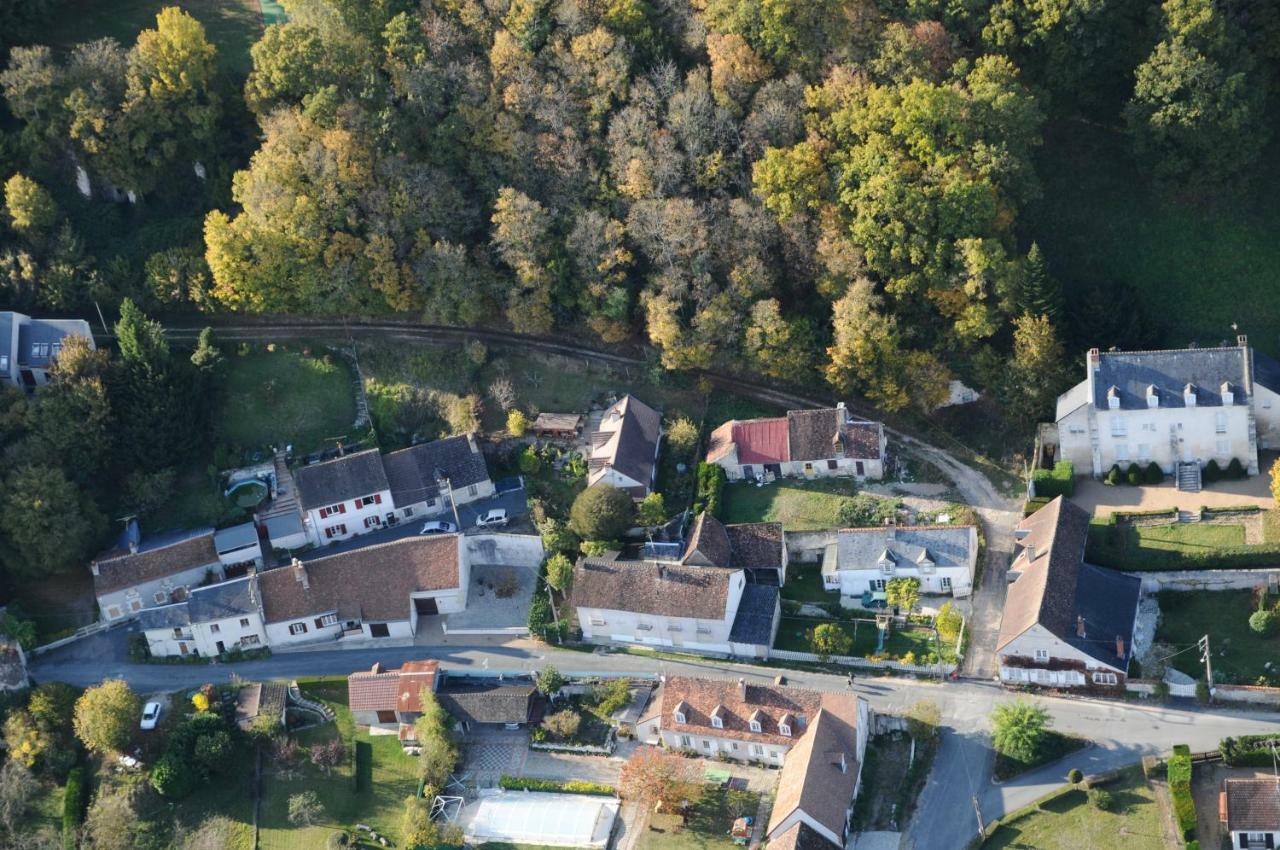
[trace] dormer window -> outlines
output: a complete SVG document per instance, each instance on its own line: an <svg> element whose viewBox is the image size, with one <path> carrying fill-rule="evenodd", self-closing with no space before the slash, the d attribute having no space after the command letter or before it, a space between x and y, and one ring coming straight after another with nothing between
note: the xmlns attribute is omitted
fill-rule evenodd
<svg viewBox="0 0 1280 850"><path fill-rule="evenodd" d="M724 728L723 721L723 716L725 712L723 705L717 705L710 715L711 723L714 728L720 729Z"/></svg>
<svg viewBox="0 0 1280 850"><path fill-rule="evenodd" d="M928 553L927 549L923 549L916 559L916 563L919 569L922 573L931 573L934 571L935 563Z"/></svg>
<svg viewBox="0 0 1280 850"><path fill-rule="evenodd" d="M761 723L757 720L750 720L750 727L751 731L757 733L762 732L762 728Z"/></svg>
<svg viewBox="0 0 1280 850"><path fill-rule="evenodd" d="M792 735L792 716L788 714L782 717L779 722L779 731L781 735L789 737Z"/></svg>
<svg viewBox="0 0 1280 850"><path fill-rule="evenodd" d="M762 722L764 715L760 710L756 710L749 719L749 726L752 732L759 733L763 731Z"/></svg>
<svg viewBox="0 0 1280 850"><path fill-rule="evenodd" d="M1120 408L1120 397L1118 388L1113 385L1107 390L1107 400L1108 408L1112 410L1116 410Z"/></svg>
<svg viewBox="0 0 1280 850"><path fill-rule="evenodd" d="M1191 383L1187 383L1184 388L1183 399L1184 397L1184 405L1189 408L1197 406L1197 396L1196 387Z"/></svg>
<svg viewBox="0 0 1280 850"><path fill-rule="evenodd" d="M687 705L683 700L674 707L674 719L677 724L687 724Z"/></svg>
<svg viewBox="0 0 1280 850"><path fill-rule="evenodd" d="M1159 391L1155 385L1148 385L1146 392L1146 399L1148 408L1159 408Z"/></svg>
<svg viewBox="0 0 1280 850"><path fill-rule="evenodd" d="M882 552L877 562L881 572L890 574L893 573L896 565L892 554L887 548Z"/></svg>
<svg viewBox="0 0 1280 850"><path fill-rule="evenodd" d="M1223 406L1232 406L1234 403L1234 394L1232 386L1229 382L1224 382L1221 387L1221 396Z"/></svg>

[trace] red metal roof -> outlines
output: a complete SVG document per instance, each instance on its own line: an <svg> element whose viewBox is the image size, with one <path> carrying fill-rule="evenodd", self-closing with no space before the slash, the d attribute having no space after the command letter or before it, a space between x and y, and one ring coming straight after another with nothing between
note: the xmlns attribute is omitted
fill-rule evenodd
<svg viewBox="0 0 1280 850"><path fill-rule="evenodd" d="M739 421L734 423L733 440L738 446L738 463L743 464L756 464L786 462L789 458L788 422L785 417Z"/></svg>

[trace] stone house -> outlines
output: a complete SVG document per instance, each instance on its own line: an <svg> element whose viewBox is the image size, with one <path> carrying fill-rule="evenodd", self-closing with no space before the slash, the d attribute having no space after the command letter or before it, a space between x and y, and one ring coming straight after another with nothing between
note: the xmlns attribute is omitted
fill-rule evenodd
<svg viewBox="0 0 1280 850"><path fill-rule="evenodd" d="M588 466L588 486L603 483L626 491L639 501L650 493L655 482L658 456L662 434L660 414L652 408L630 395L626 395L604 411L598 428L592 436Z"/></svg>
<svg viewBox="0 0 1280 850"><path fill-rule="evenodd" d="M256 649L266 646L267 640L262 614L261 596L256 574L195 589L185 601L144 610L137 617L138 627L145 637L151 656L158 657L194 655L199 656L216 656L234 649Z"/></svg>
<svg viewBox="0 0 1280 850"><path fill-rule="evenodd" d="M320 546L381 529L388 518L394 516L394 505L382 458L377 448L344 455L335 459L301 467L294 475L304 526L309 540L313 545Z"/></svg>
<svg viewBox="0 0 1280 850"><path fill-rule="evenodd" d="M484 458L471 435L449 437L383 455L382 461L390 490L391 502L399 519L435 516L452 511L453 504L465 504L495 495L495 487L489 476Z"/></svg>
<svg viewBox="0 0 1280 850"><path fill-rule="evenodd" d="M709 440L706 462L722 466L729 480L771 480L782 477L810 478L848 476L864 479L881 479L884 473L884 458L887 444L882 423L854 419L841 402L836 408L789 411L785 417L729 421L716 428Z"/></svg>
<svg viewBox="0 0 1280 850"><path fill-rule="evenodd" d="M143 610L185 600L192 588L224 578L224 566L216 547L213 529L188 530L162 534L142 539L136 523L131 522L114 548L99 555L90 563L95 595L104 620L116 620L133 616Z"/></svg>

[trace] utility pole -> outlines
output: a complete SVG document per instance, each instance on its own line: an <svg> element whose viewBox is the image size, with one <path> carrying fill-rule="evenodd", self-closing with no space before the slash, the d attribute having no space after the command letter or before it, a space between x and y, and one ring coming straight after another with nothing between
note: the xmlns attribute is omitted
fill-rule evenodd
<svg viewBox="0 0 1280 850"><path fill-rule="evenodd" d="M1206 632L1199 641L1198 644L1202 652L1202 661L1205 663L1207 684L1210 691L1210 698L1212 698L1213 680L1211 661L1210 642L1209 636Z"/></svg>

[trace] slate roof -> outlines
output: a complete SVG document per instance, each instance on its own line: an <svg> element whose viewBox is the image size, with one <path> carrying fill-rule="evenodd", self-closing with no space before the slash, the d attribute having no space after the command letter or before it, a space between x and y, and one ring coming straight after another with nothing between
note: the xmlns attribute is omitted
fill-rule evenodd
<svg viewBox="0 0 1280 850"><path fill-rule="evenodd" d="M270 540L277 540L295 535L304 531L301 518L296 512L289 512L266 517L264 522Z"/></svg>
<svg viewBox="0 0 1280 850"><path fill-rule="evenodd" d="M1085 380L1077 384L1069 390L1058 396L1056 403L1055 421L1060 421L1072 412L1089 403L1089 382Z"/></svg>
<svg viewBox="0 0 1280 850"><path fill-rule="evenodd" d="M256 527L251 521L216 531L214 536L216 552L226 553L258 544L259 540Z"/></svg>
<svg viewBox="0 0 1280 850"><path fill-rule="evenodd" d="M835 449L837 442L843 443L844 456L850 458L875 459L880 458L882 424L865 421L844 421L848 412L842 408L825 408L821 409L788 411L787 416L790 459L794 461L809 461L830 459L837 456Z"/></svg>
<svg viewBox="0 0 1280 850"><path fill-rule="evenodd" d="M536 689L532 684L503 682L492 680L473 680L448 677L436 694L438 702L455 720L470 723L529 723L532 714Z"/></svg>
<svg viewBox="0 0 1280 850"><path fill-rule="evenodd" d="M1222 405L1221 386L1225 381L1231 383L1235 404L1242 403L1250 392L1249 367L1250 349L1246 346L1127 352L1100 352L1093 382L1095 408L1108 409L1108 392L1113 385L1118 392L1121 409L1147 409L1147 388L1154 384L1159 394L1161 407L1185 407L1183 392L1187 384L1195 386L1197 406L1218 406Z"/></svg>
<svg viewBox="0 0 1280 850"><path fill-rule="evenodd" d="M454 436L389 453L381 458L393 500L397 507L403 507L439 497L440 490L436 482L437 469L446 477L454 490L489 480L487 469L482 453L473 449L473 445L467 436Z"/></svg>
<svg viewBox="0 0 1280 850"><path fill-rule="evenodd" d="M61 342L64 337L71 335L81 336L92 340L92 332L87 321L76 319L34 319L21 314L12 314L11 324L16 324L18 341L17 358L20 366L48 369L54 359L52 344ZM31 350L34 343L50 343L50 350L47 355L35 356Z"/></svg>
<svg viewBox="0 0 1280 850"><path fill-rule="evenodd" d="M612 468L646 487L652 479L656 460L657 446L661 433L661 417L655 410L629 394L606 410L602 422L601 430L610 433L608 438L602 445L593 445L589 466L593 470ZM621 417L620 422L610 423L610 417L617 412Z"/></svg>
<svg viewBox="0 0 1280 850"><path fill-rule="evenodd" d="M859 570L878 569L879 560L886 554L900 567L918 567L922 556L926 556L939 568L967 568L969 564L972 525L929 525L925 526L891 526L840 530L837 535L837 570Z"/></svg>
<svg viewBox="0 0 1280 850"><path fill-rule="evenodd" d="M756 684L738 680L680 676L669 676L664 683L659 696L662 728L676 731L689 730L722 737L776 745L795 745L824 706L840 706L843 712L857 712L854 695L785 686ZM781 734L780 723L787 718L793 730L790 736ZM711 716L719 706L722 729L712 725ZM675 721L676 706L682 706L686 722L682 725ZM753 732L749 724L753 718L760 722L761 732Z"/></svg>
<svg viewBox="0 0 1280 850"><path fill-rule="evenodd" d="M788 753L781 770L768 829L770 833L797 810L801 810L836 835L843 837L847 811L854 798L859 774L857 755L857 698L847 694L847 701L824 707L812 721L809 730ZM844 769L840 764L843 755Z"/></svg>
<svg viewBox="0 0 1280 850"><path fill-rule="evenodd" d="M731 566L744 569L782 568L784 559L784 535L782 523L747 523L726 525L725 530L728 536L732 552L732 561Z"/></svg>
<svg viewBox="0 0 1280 850"><path fill-rule="evenodd" d="M742 579L739 571L710 567L689 567L671 564L657 564L602 558L582 558L575 567L571 596L573 606L657 615L722 621L726 615L729 581L736 576Z"/></svg>
<svg viewBox="0 0 1280 850"><path fill-rule="evenodd" d="M349 454L327 461L299 468L294 475L300 502L304 510L316 509L390 489L379 451L375 448Z"/></svg>
<svg viewBox="0 0 1280 850"><path fill-rule="evenodd" d="M337 610L340 619L396 621L409 619L411 593L450 589L459 587L458 535L433 535L409 537L328 556L259 574L265 621L270 624Z"/></svg>
<svg viewBox="0 0 1280 850"><path fill-rule="evenodd" d="M771 585L746 584L731 629L729 639L732 643L769 646L773 637L773 628L779 609L778 604L779 588Z"/></svg>
<svg viewBox="0 0 1280 850"><path fill-rule="evenodd" d="M1223 780L1222 790L1228 832L1280 832L1280 784L1275 777L1263 778L1230 778Z"/></svg>
<svg viewBox="0 0 1280 850"><path fill-rule="evenodd" d="M803 821L798 821L790 827L768 841L769 850L831 850L836 846L826 838Z"/></svg>
<svg viewBox="0 0 1280 850"><path fill-rule="evenodd" d="M186 601L142 610L138 613L137 622L142 630L166 629L219 620L257 612L260 596L255 577L246 577L194 589Z"/></svg>
<svg viewBox="0 0 1280 850"><path fill-rule="evenodd" d="M997 645L998 652L1037 623L1061 640L1102 663L1124 672L1132 652L1132 634L1141 581L1116 571L1102 569L1083 561L1089 518L1086 512L1060 496L1021 522L1017 529L1028 532L1018 541L1021 547L1010 569L1021 574L1008 588ZM1125 657L1117 655L1116 638L1124 641ZM1084 618L1085 636L1080 638L1077 627L1079 616Z"/></svg>
<svg viewBox="0 0 1280 850"><path fill-rule="evenodd" d="M1255 384L1260 385L1275 393L1280 393L1280 362L1260 352L1251 350L1253 361L1253 371L1252 376Z"/></svg>
<svg viewBox="0 0 1280 850"><path fill-rule="evenodd" d="M205 528L154 536L140 541L136 554L116 547L101 554L92 562L97 571L94 577L95 592L98 596L169 576L202 566L214 567L220 563L214 543L213 530Z"/></svg>

